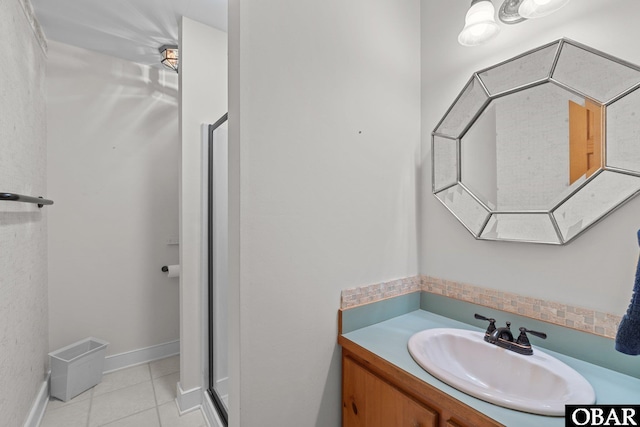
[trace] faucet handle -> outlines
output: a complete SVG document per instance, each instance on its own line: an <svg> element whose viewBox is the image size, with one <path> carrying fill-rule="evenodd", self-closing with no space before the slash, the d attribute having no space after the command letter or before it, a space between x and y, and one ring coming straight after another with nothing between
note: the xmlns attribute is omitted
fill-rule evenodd
<svg viewBox="0 0 640 427"><path fill-rule="evenodd" d="M520 330L520 334L518 338L517 339L516 343L523 345L530 345L530 343L526 334L527 333L529 333L540 338L544 339L548 338L547 337L546 333L529 330L523 327L520 327L519 330Z"/></svg>
<svg viewBox="0 0 640 427"><path fill-rule="evenodd" d="M496 320L492 318L488 318L477 313L473 316L477 319L487 321L489 322L489 325L486 331L486 334L491 334L494 330L495 332L496 328L495 324Z"/></svg>
<svg viewBox="0 0 640 427"><path fill-rule="evenodd" d="M523 327L519 328L520 331L525 333L529 333L540 338L545 339L547 338L547 334L542 332L532 331L534 330L529 330Z"/></svg>

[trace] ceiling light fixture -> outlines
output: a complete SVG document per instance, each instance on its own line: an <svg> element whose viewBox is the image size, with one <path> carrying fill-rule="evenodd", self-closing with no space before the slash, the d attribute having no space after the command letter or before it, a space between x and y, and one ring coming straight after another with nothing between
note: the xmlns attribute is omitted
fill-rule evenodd
<svg viewBox="0 0 640 427"><path fill-rule="evenodd" d="M158 49L162 57L161 62L164 66L178 73L179 67L179 55L178 46L174 45L164 45Z"/></svg>
<svg viewBox="0 0 640 427"><path fill-rule="evenodd" d="M458 37L459 43L464 46L475 46L486 42L494 37L499 33L500 29L494 18L495 14L494 6L490 0L472 0L471 5L465 16L465 25Z"/></svg>

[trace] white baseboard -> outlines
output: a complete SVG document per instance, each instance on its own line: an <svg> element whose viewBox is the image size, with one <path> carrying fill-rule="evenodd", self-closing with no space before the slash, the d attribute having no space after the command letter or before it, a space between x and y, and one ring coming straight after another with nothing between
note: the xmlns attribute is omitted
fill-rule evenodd
<svg viewBox="0 0 640 427"><path fill-rule="evenodd" d="M133 366L176 355L180 353L180 342L177 340L144 348L105 357L103 372L107 373Z"/></svg>
<svg viewBox="0 0 640 427"><path fill-rule="evenodd" d="M206 421L209 427L225 427L217 412L209 394L205 391L202 398L202 411Z"/></svg>
<svg viewBox="0 0 640 427"><path fill-rule="evenodd" d="M180 414L186 413L198 408L202 405L202 388L198 387L185 391L182 388L179 381L176 386L177 390L176 404L177 403Z"/></svg>
<svg viewBox="0 0 640 427"><path fill-rule="evenodd" d="M24 427L38 427L40 424L44 415L49 398L49 381L50 373L48 373L47 377L41 386L32 406L28 416L25 422Z"/></svg>

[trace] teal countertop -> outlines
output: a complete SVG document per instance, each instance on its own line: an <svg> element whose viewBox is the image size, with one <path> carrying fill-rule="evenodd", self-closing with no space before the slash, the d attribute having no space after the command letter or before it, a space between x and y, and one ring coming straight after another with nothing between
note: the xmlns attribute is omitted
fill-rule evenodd
<svg viewBox="0 0 640 427"><path fill-rule="evenodd" d="M471 325L420 309L403 314L346 332L343 336L358 345L375 354L400 368L493 419L509 427L565 427L565 417L552 417L535 415L500 407L465 394L435 378L420 367L412 358L407 348L407 342L412 335L422 330L434 328L455 328L484 331ZM640 404L640 379L608 369L546 349L542 350L557 358L577 371L589 381L596 392L597 404Z"/></svg>

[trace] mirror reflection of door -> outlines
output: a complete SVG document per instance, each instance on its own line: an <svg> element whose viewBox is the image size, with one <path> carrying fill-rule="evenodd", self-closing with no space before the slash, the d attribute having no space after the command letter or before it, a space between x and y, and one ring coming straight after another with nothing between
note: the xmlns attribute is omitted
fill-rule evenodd
<svg viewBox="0 0 640 427"><path fill-rule="evenodd" d="M588 99L585 99L585 106L581 105L570 100L569 103L569 133L570 169L569 171L570 179L569 183L572 184L581 178L587 178L599 169L603 167L603 135L602 126L604 122L603 118L604 112L604 106Z"/></svg>

